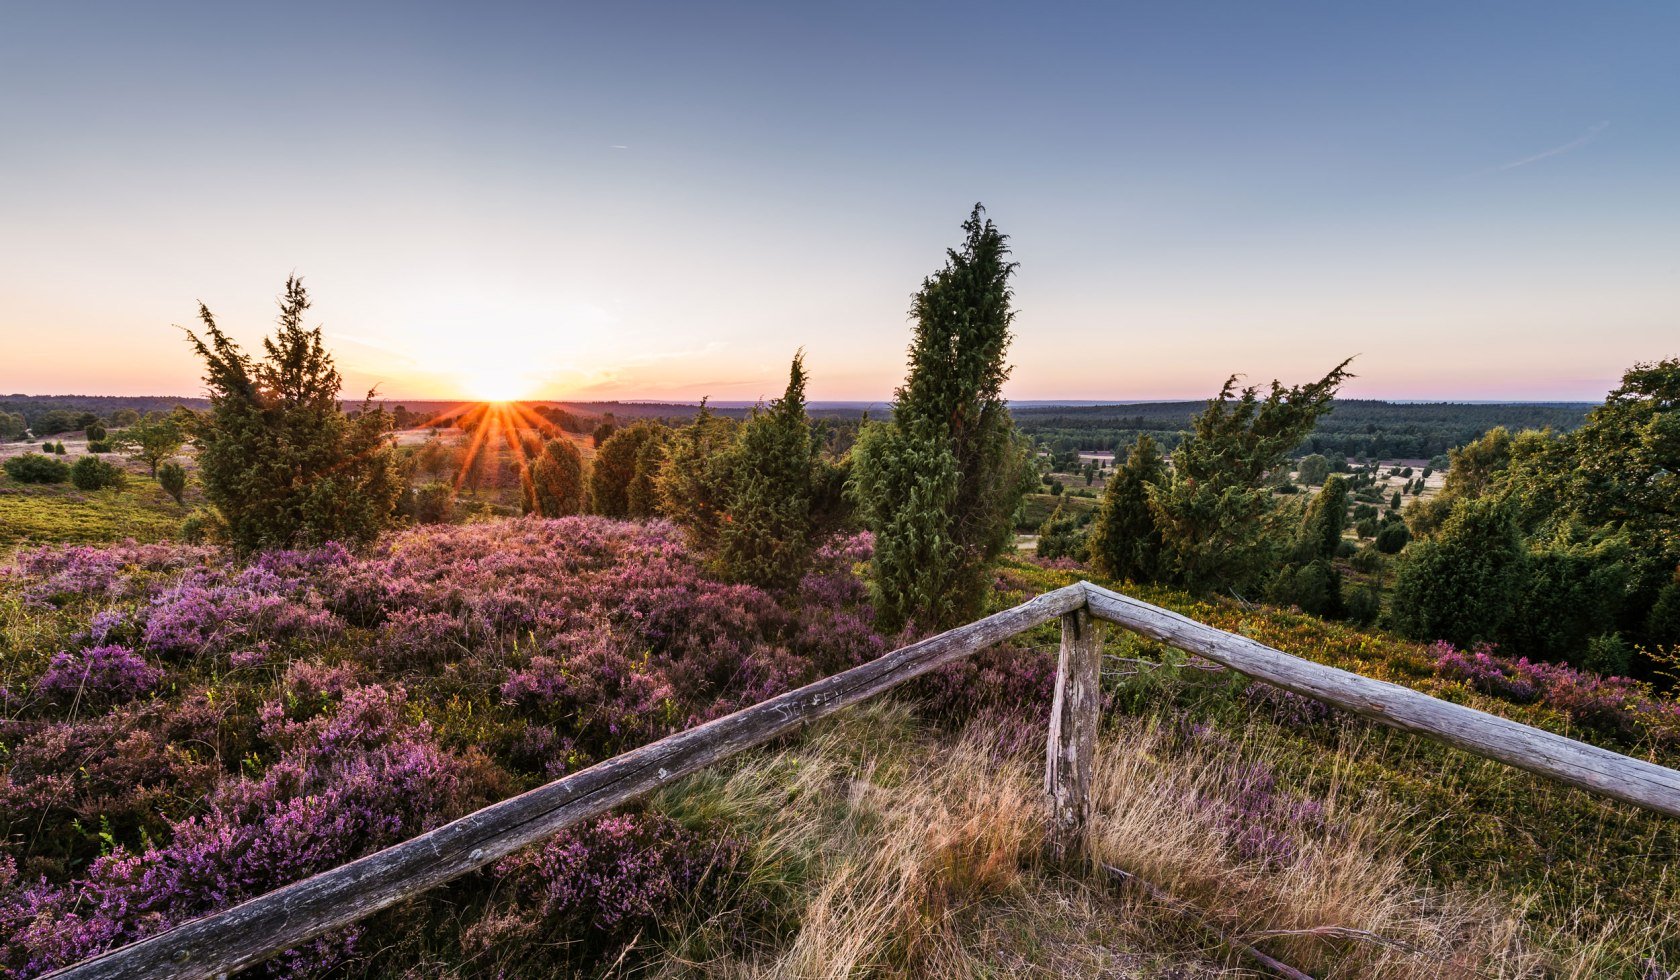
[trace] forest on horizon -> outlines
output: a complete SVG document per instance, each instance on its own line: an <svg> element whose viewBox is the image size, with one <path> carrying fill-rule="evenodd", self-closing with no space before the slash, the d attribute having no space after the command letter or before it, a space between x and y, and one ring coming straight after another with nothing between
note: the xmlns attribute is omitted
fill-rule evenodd
<svg viewBox="0 0 1680 980"><path fill-rule="evenodd" d="M1473 441L1496 427L1569 431L1578 426L1596 402L1420 402L1338 398L1292 455L1324 454L1377 459L1426 460ZM1207 404L1206 399L1153 402L1096 402L1088 404L1047 404L1031 401L1010 405L1018 430L1050 452L1124 453L1143 434L1171 449ZM0 439L20 438L25 424L38 439L86 427L89 415L106 419L122 409L142 414L181 407L203 411L210 402L200 396L0 395ZM574 417L576 432L589 432L603 420L650 420L679 424L693 419L700 403L528 399L519 404L556 409ZM455 415L474 403L448 400L379 399L374 403L394 415L399 428L415 427ZM844 423L891 416L890 402L871 412L860 403L812 401L806 408L811 418ZM752 414L751 402L706 402L713 414L742 421ZM8 424L6 415L23 421ZM347 411L358 404L345 401Z"/></svg>

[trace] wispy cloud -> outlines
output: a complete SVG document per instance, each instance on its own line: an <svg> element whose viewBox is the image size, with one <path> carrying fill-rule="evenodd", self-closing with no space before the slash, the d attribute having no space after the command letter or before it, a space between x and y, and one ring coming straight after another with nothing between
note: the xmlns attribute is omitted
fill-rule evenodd
<svg viewBox="0 0 1680 980"><path fill-rule="evenodd" d="M1568 142L1532 155L1478 172L1472 176L1481 176L1508 171L1522 167L1550 158L1569 153L1595 142L1611 125L1610 121L1606 120L1592 125L1580 136Z"/></svg>

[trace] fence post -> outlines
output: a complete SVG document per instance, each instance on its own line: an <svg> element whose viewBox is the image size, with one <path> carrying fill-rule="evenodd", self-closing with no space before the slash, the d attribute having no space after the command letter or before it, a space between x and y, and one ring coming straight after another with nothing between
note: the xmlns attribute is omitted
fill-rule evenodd
<svg viewBox="0 0 1680 980"><path fill-rule="evenodd" d="M1084 606L1062 616L1062 634L1048 736L1046 787L1051 816L1050 845L1052 856L1060 862L1083 852L1086 825L1090 814L1090 790L1100 703L1100 666L1101 646L1096 623Z"/></svg>

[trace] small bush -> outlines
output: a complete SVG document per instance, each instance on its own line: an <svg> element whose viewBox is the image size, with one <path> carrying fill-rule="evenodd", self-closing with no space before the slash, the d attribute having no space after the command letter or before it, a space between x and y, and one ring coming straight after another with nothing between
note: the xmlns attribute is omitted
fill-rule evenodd
<svg viewBox="0 0 1680 980"><path fill-rule="evenodd" d="M101 454L108 453L113 451L112 443L110 439L106 438L97 440L90 440L87 447L88 453Z"/></svg>
<svg viewBox="0 0 1680 980"><path fill-rule="evenodd" d="M454 489L448 482L433 481L417 487L408 488L399 500L398 510L401 515L421 524L447 523L453 515Z"/></svg>
<svg viewBox="0 0 1680 980"><path fill-rule="evenodd" d="M1360 548L1349 560L1349 564L1357 571L1368 574L1373 574L1382 569L1385 563L1381 553L1373 545Z"/></svg>
<svg viewBox="0 0 1680 980"><path fill-rule="evenodd" d="M1068 514L1059 506L1040 528L1037 549L1037 556L1044 559L1070 558L1083 561L1089 551L1087 522L1076 514Z"/></svg>
<svg viewBox="0 0 1680 980"><path fill-rule="evenodd" d="M214 511L203 509L196 510L182 522L180 529L181 541L194 545L220 542L226 540L225 525Z"/></svg>
<svg viewBox="0 0 1680 980"><path fill-rule="evenodd" d="M1406 525L1401 522L1391 522L1384 525L1377 533L1375 539L1375 545L1378 551L1384 554L1397 554L1403 549L1410 539L1410 533Z"/></svg>
<svg viewBox="0 0 1680 980"><path fill-rule="evenodd" d="M37 453L26 453L6 460L3 467L8 476L21 483L34 483L41 484L66 482L70 475L70 467L61 461Z"/></svg>
<svg viewBox="0 0 1680 980"><path fill-rule="evenodd" d="M52 660L47 671L37 683L36 694L65 705L79 702L95 706L118 703L140 696L153 688L161 678L161 673L133 650L119 645L106 645L75 652L60 652Z"/></svg>
<svg viewBox="0 0 1680 980"><path fill-rule="evenodd" d="M1607 633L1590 639L1587 644L1586 651L1581 660L1581 666L1587 670L1609 676L1621 676L1627 673L1631 664L1633 651L1629 644L1616 633Z"/></svg>
<svg viewBox="0 0 1680 980"><path fill-rule="evenodd" d="M182 503L187 480L186 473L182 466L173 462L165 462L158 468L158 480L160 485L178 504Z"/></svg>
<svg viewBox="0 0 1680 980"><path fill-rule="evenodd" d="M84 456L70 467L70 477L72 482L78 489L89 491L119 487L124 482L125 474L116 466L96 456Z"/></svg>
<svg viewBox="0 0 1680 980"><path fill-rule="evenodd" d="M1381 602L1379 592L1370 585L1362 584L1349 589L1344 599L1346 618L1351 622L1361 626L1365 626L1375 622L1381 612Z"/></svg>
<svg viewBox="0 0 1680 980"><path fill-rule="evenodd" d="M105 440L107 436L107 432L105 428L97 424L87 426L85 433L87 440L91 443Z"/></svg>

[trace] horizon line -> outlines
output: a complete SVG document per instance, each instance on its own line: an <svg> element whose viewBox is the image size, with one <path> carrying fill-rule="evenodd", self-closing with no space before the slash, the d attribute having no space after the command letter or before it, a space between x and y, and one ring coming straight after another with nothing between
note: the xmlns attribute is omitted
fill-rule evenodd
<svg viewBox="0 0 1680 980"><path fill-rule="evenodd" d="M702 399L679 399L643 397L597 398L534 397L503 399L481 399L420 395L390 396L380 395L370 400L376 403L399 403L403 402L469 404L500 402L535 404L619 405L686 407L699 407ZM1357 401L1420 405L1435 404L1487 405L1492 404L1580 405L1603 405L1604 399L1553 397L1419 397L1335 396L1332 401ZM1005 404L1039 406L1092 407L1197 403L1211 401L1207 396L1157 398L1024 398L1004 399ZM11 398L207 400L208 395L153 394L43 393L12 392L0 395L0 400ZM835 398L808 398L805 403L812 406L891 406L893 398L875 399ZM765 399L706 399L705 403L713 406L735 408L765 403ZM361 398L340 396L340 403L357 403Z"/></svg>

